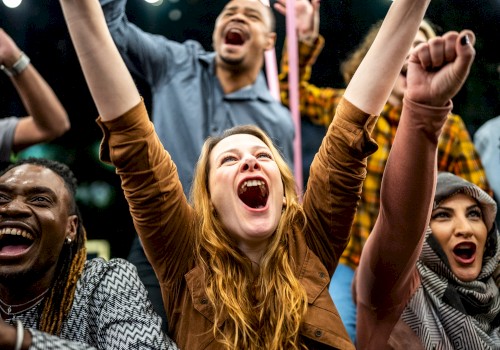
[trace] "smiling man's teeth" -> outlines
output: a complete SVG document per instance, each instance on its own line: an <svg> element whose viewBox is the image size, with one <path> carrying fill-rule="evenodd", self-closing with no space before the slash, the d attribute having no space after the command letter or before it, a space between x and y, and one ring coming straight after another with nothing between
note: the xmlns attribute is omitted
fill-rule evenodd
<svg viewBox="0 0 500 350"><path fill-rule="evenodd" d="M2 228L4 229L0 229L0 238L6 235L21 236L27 239L32 240L34 239L31 234L30 235L27 231L16 228Z"/></svg>

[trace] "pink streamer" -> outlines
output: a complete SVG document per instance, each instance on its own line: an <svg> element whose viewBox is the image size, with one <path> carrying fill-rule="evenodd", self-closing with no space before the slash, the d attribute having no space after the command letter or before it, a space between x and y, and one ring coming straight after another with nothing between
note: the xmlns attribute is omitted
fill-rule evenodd
<svg viewBox="0 0 500 350"><path fill-rule="evenodd" d="M286 27L289 74L288 73L289 93L289 107L291 112L295 127L294 152L294 163L296 184L300 199L302 198L303 186L302 161L301 134L301 129L299 103L298 58L298 51L296 26L295 17L295 0L286 0Z"/></svg>
<svg viewBox="0 0 500 350"><path fill-rule="evenodd" d="M281 101L279 84L277 62L276 57L275 48L271 48L265 52L265 61L266 75L268 84L271 94L277 101ZM260 0L265 6L270 6L269 0Z"/></svg>
<svg viewBox="0 0 500 350"><path fill-rule="evenodd" d="M298 88L299 83L298 78L298 50L295 17L295 0L286 0L286 24L287 46L289 65L288 81L289 87L289 106L292 116L295 128L294 151L294 172L299 198L302 199L303 185L302 160L301 135L301 129L299 103ZM266 71L269 88L273 97L280 101L280 96L277 65L275 52L274 48L265 52L265 59ZM270 6L269 0L261 0L265 5Z"/></svg>

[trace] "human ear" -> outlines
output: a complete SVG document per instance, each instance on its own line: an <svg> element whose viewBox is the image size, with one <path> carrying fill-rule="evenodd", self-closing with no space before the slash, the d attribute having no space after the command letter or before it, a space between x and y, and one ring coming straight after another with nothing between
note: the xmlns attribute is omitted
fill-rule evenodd
<svg viewBox="0 0 500 350"><path fill-rule="evenodd" d="M276 39L276 33L274 32L272 32L267 34L266 41L265 49L266 51L271 49L275 47Z"/></svg>
<svg viewBox="0 0 500 350"><path fill-rule="evenodd" d="M78 220L79 222L77 215L70 215L68 218L66 226L66 233L65 240L71 239L69 240L74 241L76 238L78 227Z"/></svg>

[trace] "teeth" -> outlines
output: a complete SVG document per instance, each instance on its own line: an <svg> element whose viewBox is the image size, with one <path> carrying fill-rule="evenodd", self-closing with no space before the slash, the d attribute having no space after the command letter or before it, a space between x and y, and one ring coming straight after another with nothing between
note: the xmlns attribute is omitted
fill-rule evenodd
<svg viewBox="0 0 500 350"><path fill-rule="evenodd" d="M246 187L248 187L264 185L264 182L260 180L251 180L244 183L248 186Z"/></svg>
<svg viewBox="0 0 500 350"><path fill-rule="evenodd" d="M2 228L4 229L0 229L0 238L6 235L21 236L25 238L30 240L34 240L33 236L29 233L27 231L16 228Z"/></svg>
<svg viewBox="0 0 500 350"><path fill-rule="evenodd" d="M240 189L240 193L246 191L247 187L252 187L259 186L263 191L265 188L265 183L261 180L250 180L243 183Z"/></svg>

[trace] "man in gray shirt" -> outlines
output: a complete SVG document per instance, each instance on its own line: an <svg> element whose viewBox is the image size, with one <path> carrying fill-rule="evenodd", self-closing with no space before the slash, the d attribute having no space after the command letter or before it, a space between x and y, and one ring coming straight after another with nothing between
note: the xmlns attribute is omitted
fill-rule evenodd
<svg viewBox="0 0 500 350"><path fill-rule="evenodd" d="M189 40L183 43L172 41L163 36L147 33L128 21L125 14L126 0L100 0L112 36L131 73L147 82L151 90L152 100L152 119L159 137L176 164L185 194L189 193L195 165L205 139L235 125L254 124L265 130L280 148L291 167L293 162L294 125L290 112L271 96L262 71L265 51L275 46L274 18L271 9L257 0L230 0L217 18L212 38L215 52L205 51L199 42ZM164 316L158 282L136 237L129 258L137 267L140 275L149 292L156 310Z"/></svg>

